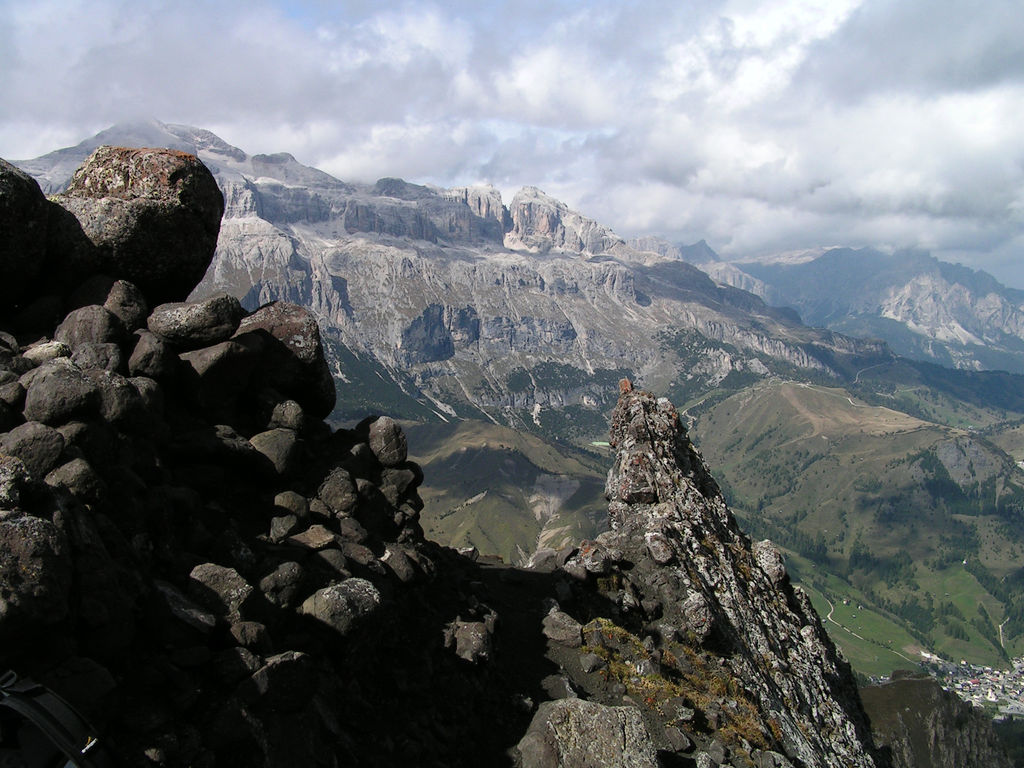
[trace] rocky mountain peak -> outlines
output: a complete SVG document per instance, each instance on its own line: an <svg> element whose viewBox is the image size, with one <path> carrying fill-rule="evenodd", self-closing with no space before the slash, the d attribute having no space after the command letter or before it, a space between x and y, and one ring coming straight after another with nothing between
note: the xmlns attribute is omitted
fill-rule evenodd
<svg viewBox="0 0 1024 768"><path fill-rule="evenodd" d="M791 584L779 551L767 540L753 544L742 532L669 400L633 389L626 380L613 415L610 442L617 452L606 484L611 531L581 549L565 566L568 571L601 573L608 596L620 609L624 624L651 638L662 659L713 657L718 668L728 670L730 678L741 683L731 694L743 716L734 717L734 728L742 721L748 729L748 739L779 750L804 766L877 766L867 720L861 707L851 669L833 645L806 595Z"/></svg>
<svg viewBox="0 0 1024 768"><path fill-rule="evenodd" d="M627 250L624 241L608 228L572 210L564 203L546 194L536 187L529 186L521 189L514 197L509 207L512 228L505 237L506 247L541 252L560 250L596 255L616 250Z"/></svg>
<svg viewBox="0 0 1024 768"><path fill-rule="evenodd" d="M476 216L487 219L494 219L502 225L503 231L507 231L511 226L511 219L508 209L504 206L500 191L490 185L480 186L458 187L446 190L443 194L446 199L464 203Z"/></svg>

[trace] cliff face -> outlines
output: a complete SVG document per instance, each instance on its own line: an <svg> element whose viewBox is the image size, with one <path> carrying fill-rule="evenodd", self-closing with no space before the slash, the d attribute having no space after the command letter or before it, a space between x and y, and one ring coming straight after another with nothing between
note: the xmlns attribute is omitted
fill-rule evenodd
<svg viewBox="0 0 1024 768"><path fill-rule="evenodd" d="M947 766L985 766L989 768L1009 768L1012 763L993 729L991 719L952 693L945 691L933 680L925 678L901 678L882 685L865 688L861 692L878 743L891 750L893 768L943 768Z"/></svg>
<svg viewBox="0 0 1024 768"><path fill-rule="evenodd" d="M611 231L597 222L569 209L565 204L545 194L535 187L527 187L517 192L510 205L511 228L506 237L506 244L513 248L523 248L542 251L556 249L588 254L619 253L629 253L631 249L627 248L625 242Z"/></svg>

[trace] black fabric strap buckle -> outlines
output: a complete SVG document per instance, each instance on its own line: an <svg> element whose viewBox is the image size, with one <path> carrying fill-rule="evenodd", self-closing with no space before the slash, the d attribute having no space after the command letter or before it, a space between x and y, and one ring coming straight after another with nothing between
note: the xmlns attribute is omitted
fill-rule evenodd
<svg viewBox="0 0 1024 768"><path fill-rule="evenodd" d="M61 766L77 768L111 768L115 766L109 751L103 748L94 729L61 697L31 679L21 678L12 669L0 675L0 706L23 719L9 724L3 731L3 741L0 748L19 754L27 768L57 768Z"/></svg>

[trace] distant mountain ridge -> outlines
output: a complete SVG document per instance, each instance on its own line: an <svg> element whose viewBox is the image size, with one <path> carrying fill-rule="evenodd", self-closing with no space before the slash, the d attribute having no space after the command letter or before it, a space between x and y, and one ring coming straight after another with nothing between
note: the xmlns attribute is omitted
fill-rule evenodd
<svg viewBox="0 0 1024 768"><path fill-rule="evenodd" d="M1005 286L986 272L939 260L923 252L907 251L886 254L872 249L831 248L816 257L796 261L750 262L724 262L704 244L689 246L662 245L662 252L672 252L709 273L716 281L755 293L771 305L793 307L804 322L858 337L883 339L898 354L946 366L974 370L1003 370L1024 374L1024 291Z"/></svg>

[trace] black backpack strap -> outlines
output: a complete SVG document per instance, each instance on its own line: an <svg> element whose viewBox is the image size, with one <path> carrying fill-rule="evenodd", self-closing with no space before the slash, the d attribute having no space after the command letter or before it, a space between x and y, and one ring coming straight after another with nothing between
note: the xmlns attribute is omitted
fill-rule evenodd
<svg viewBox="0 0 1024 768"><path fill-rule="evenodd" d="M66 701L45 687L29 679L21 679L12 671L8 671L0 677L0 706L10 709L30 722L66 756L69 762L78 768L113 768L114 764L109 751L103 748L95 731Z"/></svg>

